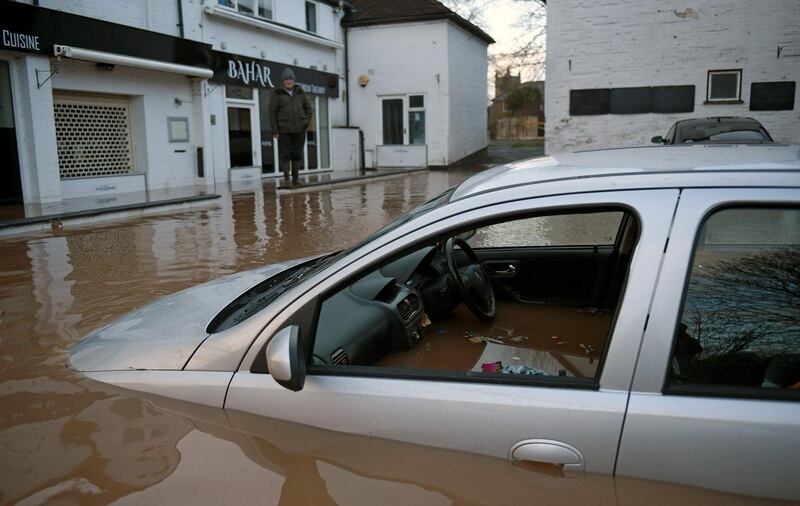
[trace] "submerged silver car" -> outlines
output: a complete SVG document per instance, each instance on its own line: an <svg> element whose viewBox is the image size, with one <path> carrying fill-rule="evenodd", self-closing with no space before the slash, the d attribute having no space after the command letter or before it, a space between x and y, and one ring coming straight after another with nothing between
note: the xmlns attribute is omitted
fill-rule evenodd
<svg viewBox="0 0 800 506"><path fill-rule="evenodd" d="M800 500L794 462L800 446L800 147L771 145L693 146L581 152L529 160L489 169L438 196L347 251L240 273L166 297L94 332L71 350L71 366L94 380L192 402L331 429L542 464L568 474L588 471L667 481L763 497Z"/></svg>

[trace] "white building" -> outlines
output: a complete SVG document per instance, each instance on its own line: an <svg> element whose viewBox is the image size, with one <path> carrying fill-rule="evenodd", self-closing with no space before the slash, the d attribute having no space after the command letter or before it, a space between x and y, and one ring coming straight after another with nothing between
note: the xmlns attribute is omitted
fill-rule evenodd
<svg viewBox="0 0 800 506"><path fill-rule="evenodd" d="M692 117L727 116L748 116L758 119L778 142L800 143L800 88L800 3L796 0L761 0L757 1L697 0L688 3L674 0L559 0L547 3L547 69L545 110L548 123L546 145L547 153L584 149L648 144L653 136L665 134L674 121Z"/></svg>
<svg viewBox="0 0 800 506"><path fill-rule="evenodd" d="M348 41L341 21L354 4L338 0L131 0L122 3L99 0L0 0L0 150L4 155L0 201L44 204L67 199L146 191L167 195L179 188L200 186L212 190L217 183L254 184L276 173L277 151L267 117L269 90L278 84L283 68L292 68L315 107L308 133L304 164L305 172L361 168L362 147L374 155L383 123L404 130L401 138L388 140L428 154L420 158L387 157L385 165L448 165L486 146L486 34L435 2L436 12L412 23L354 27L370 5L394 6L390 0L361 0L366 9L350 13L354 20ZM395 102L383 100L388 93L402 100L402 127L381 116L378 96L394 114ZM352 83L353 95L347 97L347 65L354 67L350 74L375 76L364 88ZM388 58L379 48L403 54L402 58ZM358 127L364 131L367 146L360 145Z"/></svg>
<svg viewBox="0 0 800 506"><path fill-rule="evenodd" d="M488 144L487 125L487 46L494 42L490 36L437 2L425 0L353 0L354 8L344 19L348 47L350 95L351 100L350 121L362 129L364 137L365 164L370 167L448 166L486 150Z"/></svg>

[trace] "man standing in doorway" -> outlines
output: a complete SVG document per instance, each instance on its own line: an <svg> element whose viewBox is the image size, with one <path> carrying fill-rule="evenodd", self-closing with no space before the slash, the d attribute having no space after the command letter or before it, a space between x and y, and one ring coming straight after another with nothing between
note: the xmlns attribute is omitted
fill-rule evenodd
<svg viewBox="0 0 800 506"><path fill-rule="evenodd" d="M299 186L298 173L303 157L303 148L306 136L306 131L312 111L311 105L302 88L295 86L295 74L288 66L281 75L282 85L275 89L269 105L270 126L274 137L278 140L280 165L283 173L285 186L290 188Z"/></svg>

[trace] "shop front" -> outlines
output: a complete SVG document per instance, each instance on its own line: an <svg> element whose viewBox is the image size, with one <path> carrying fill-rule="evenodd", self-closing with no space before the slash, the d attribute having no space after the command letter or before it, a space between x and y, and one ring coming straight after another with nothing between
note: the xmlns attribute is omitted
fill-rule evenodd
<svg viewBox="0 0 800 506"><path fill-rule="evenodd" d="M5 157L0 167L0 203L45 204L73 198L114 199L113 194L170 191L174 188L209 184L201 172L204 141L202 124L204 105L199 91L203 82L213 74L208 67L210 45L68 13L12 2L0 2L0 152Z"/></svg>
<svg viewBox="0 0 800 506"><path fill-rule="evenodd" d="M263 60L259 60L221 52L212 51L214 75L209 82L209 94L223 87L225 93L216 93L217 99L225 103L217 105L223 119L225 133L217 138L224 138L226 155L224 159L230 171L229 177L232 182L257 176L266 177L279 175L278 146L270 126L269 107L273 89L281 85L280 76L285 68L291 68L297 77L296 82L307 94L313 110L308 126L301 173L331 170L330 137L331 139L329 99L339 98L338 78L335 74Z"/></svg>

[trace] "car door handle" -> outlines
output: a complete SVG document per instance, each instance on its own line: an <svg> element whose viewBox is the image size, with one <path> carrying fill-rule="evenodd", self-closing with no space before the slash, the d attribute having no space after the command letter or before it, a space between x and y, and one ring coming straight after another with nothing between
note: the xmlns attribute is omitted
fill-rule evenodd
<svg viewBox="0 0 800 506"><path fill-rule="evenodd" d="M519 268L515 262L511 261L487 261L482 264L489 276L506 277L512 277L516 275Z"/></svg>
<svg viewBox="0 0 800 506"><path fill-rule="evenodd" d="M513 265L508 265L507 269L503 270L497 270L493 271L493 274L497 275L506 276L511 276L515 274L517 270L517 268Z"/></svg>
<svg viewBox="0 0 800 506"><path fill-rule="evenodd" d="M570 445L559 441L540 439L533 439L529 440L521 441L511 448L509 455L512 461L527 461L558 465L565 469L578 470L583 470L583 460L582 456L578 450Z"/></svg>

